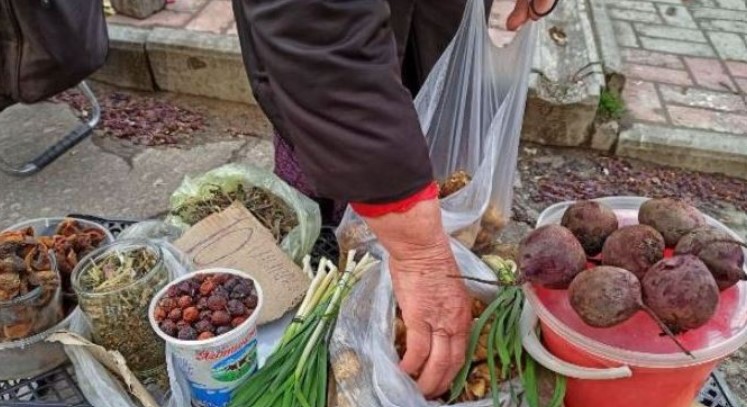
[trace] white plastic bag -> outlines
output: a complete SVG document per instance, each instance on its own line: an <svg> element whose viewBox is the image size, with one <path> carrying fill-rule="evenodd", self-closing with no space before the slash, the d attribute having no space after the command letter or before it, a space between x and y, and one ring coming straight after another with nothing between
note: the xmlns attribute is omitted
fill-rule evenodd
<svg viewBox="0 0 747 407"><path fill-rule="evenodd" d="M526 100L530 67L536 41L536 27L531 24L522 28L513 41L503 48L496 48L490 39L485 19L484 4L480 1L468 0L462 24L451 43L435 65L414 102L427 141L436 178L442 180L461 169L472 176L472 181L463 189L441 200L442 217L447 231L452 236L471 229L471 236L459 240L471 247L484 214L494 224L507 221L510 215L520 136ZM349 207L337 233L343 250L365 247L376 239L363 222Z"/></svg>
<svg viewBox="0 0 747 407"><path fill-rule="evenodd" d="M441 201L442 216L445 229L453 236L478 226L490 207L494 212L489 214L507 220L510 210L520 135L528 85L529 71L536 41L536 27L530 24L522 29L506 48L496 48L488 36L483 0L468 0L462 24L452 42L434 67L414 102L428 143L437 178L442 179L461 169L472 175L472 181L464 188ZM331 352L340 406L393 407L423 407L431 405L416 388L414 381L400 370L393 342L394 301L386 254L363 221L349 207L337 234L343 250L356 248L380 254L383 259L379 272L371 272L360 282L343 307L332 339ZM470 239L453 239L452 245L461 273L466 276L493 280L495 276L461 241L470 246ZM497 293L494 288L468 282L467 287L473 296L490 303ZM490 399L458 405L475 407L492 405Z"/></svg>

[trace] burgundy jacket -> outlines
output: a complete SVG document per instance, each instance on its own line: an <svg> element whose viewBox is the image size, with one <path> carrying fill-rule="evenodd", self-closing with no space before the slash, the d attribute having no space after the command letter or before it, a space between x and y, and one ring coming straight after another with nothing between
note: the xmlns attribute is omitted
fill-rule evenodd
<svg viewBox="0 0 747 407"><path fill-rule="evenodd" d="M245 63L255 98L282 137L293 146L301 166L317 196L350 202L383 203L400 200L421 191L434 180L427 148L412 101L431 68L451 40L461 21L465 0L234 0L233 4Z"/></svg>

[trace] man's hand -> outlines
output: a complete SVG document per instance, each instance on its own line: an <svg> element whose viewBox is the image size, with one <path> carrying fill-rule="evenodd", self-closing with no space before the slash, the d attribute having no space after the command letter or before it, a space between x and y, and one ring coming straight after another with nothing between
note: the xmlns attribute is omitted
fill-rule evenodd
<svg viewBox="0 0 747 407"><path fill-rule="evenodd" d="M400 365L404 371L417 379L417 385L427 398L435 398L446 392L465 361L467 343L471 325L470 298L462 280L452 277L460 274L447 237L443 229L438 200L423 201L407 212L389 214L376 218L367 218L366 221L390 254L390 265L395 293L407 329L406 352Z"/></svg>
<svg viewBox="0 0 747 407"><path fill-rule="evenodd" d="M548 13L552 8L557 0L516 0L515 8L509 16L507 22L507 29L511 31L515 31L530 20L535 21L539 20L541 15ZM533 7L530 7L529 1L533 1ZM539 17L535 12L540 13Z"/></svg>

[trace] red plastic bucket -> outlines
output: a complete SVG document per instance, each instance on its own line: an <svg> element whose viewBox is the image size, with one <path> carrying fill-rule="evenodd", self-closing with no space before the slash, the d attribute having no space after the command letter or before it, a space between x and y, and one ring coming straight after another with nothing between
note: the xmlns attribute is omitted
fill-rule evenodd
<svg viewBox="0 0 747 407"><path fill-rule="evenodd" d="M525 290L529 302L539 318L545 347L557 358L579 366L595 368L605 368L627 366L633 374L629 377L609 380L580 379L569 377L565 402L566 407L637 407L642 406L671 407L690 407L710 373L720 361L747 342L747 283L742 282L721 293L719 305L715 315L706 325L677 337L692 353L694 358L686 355L677 348L670 338L660 335L660 329L645 313L640 312L624 323L611 328L594 328L585 324L571 308L566 291L527 286ZM615 210L622 225L637 223L637 210L646 199L631 196L599 199ZM538 226L558 222L570 202L549 207L540 217ZM707 218L710 224L728 231L735 239L739 237L715 219Z"/></svg>

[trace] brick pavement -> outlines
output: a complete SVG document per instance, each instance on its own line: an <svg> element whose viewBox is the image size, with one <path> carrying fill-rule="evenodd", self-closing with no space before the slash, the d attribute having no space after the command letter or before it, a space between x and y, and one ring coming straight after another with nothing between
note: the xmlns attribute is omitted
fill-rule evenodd
<svg viewBox="0 0 747 407"><path fill-rule="evenodd" d="M623 96L633 122L653 123L675 128L711 131L713 135L726 134L747 135L747 2L743 0L616 0L607 2L608 11L613 23L616 39L621 49L623 68L628 80Z"/></svg>

